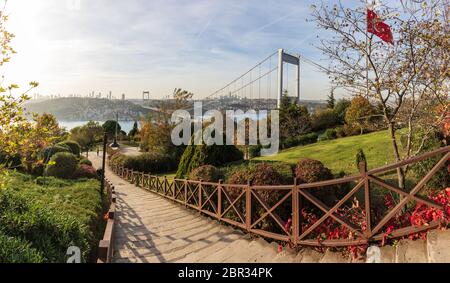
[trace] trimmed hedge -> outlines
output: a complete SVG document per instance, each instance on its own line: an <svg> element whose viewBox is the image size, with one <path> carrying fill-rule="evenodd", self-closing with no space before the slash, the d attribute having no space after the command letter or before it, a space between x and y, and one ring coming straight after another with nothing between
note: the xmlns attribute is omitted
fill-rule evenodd
<svg viewBox="0 0 450 283"><path fill-rule="evenodd" d="M319 137L317 133L309 133L309 134L293 137L286 138L286 139L282 141L282 148L285 149L297 146L312 144L317 142Z"/></svg>
<svg viewBox="0 0 450 283"><path fill-rule="evenodd" d="M154 174L170 172L176 170L177 166L177 162L172 158L166 155L161 154L157 153L144 153L138 156L126 156L122 154L118 153L111 157L110 163L117 166L121 166L133 170L148 173Z"/></svg>
<svg viewBox="0 0 450 283"><path fill-rule="evenodd" d="M76 158L72 153L66 152L61 152L56 154L50 159L50 163L55 163L48 166L46 171L48 176L52 176L65 179L71 179L78 167L78 162Z"/></svg>
<svg viewBox="0 0 450 283"><path fill-rule="evenodd" d="M78 157L80 156L81 152L81 147L78 142L70 140L69 140L56 144L64 147L68 147L72 153Z"/></svg>

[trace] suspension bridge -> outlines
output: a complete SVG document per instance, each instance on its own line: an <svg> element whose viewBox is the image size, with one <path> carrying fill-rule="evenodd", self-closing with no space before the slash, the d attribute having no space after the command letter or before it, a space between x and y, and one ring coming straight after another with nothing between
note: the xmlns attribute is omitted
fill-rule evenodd
<svg viewBox="0 0 450 283"><path fill-rule="evenodd" d="M271 110L279 108L283 94L287 96L293 101L301 102L301 84L302 80L301 67L304 63L320 71L326 71L326 69L315 62L295 53L289 52L283 49L278 49L258 62L246 71L221 87L203 98L193 101L201 101L203 109L206 111L212 109L221 110L240 109ZM156 112L160 110L156 107L144 107ZM194 106L189 106L185 110L190 111L194 110Z"/></svg>

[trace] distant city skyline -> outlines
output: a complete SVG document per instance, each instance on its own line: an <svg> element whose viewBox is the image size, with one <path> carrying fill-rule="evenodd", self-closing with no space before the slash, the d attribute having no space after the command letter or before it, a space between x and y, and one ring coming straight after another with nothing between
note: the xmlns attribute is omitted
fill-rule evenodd
<svg viewBox="0 0 450 283"><path fill-rule="evenodd" d="M326 64L320 53L312 44L317 42L318 31L313 23L306 22L310 9L310 5L319 2L312 0L301 1L289 0L212 1L208 0L185 1L157 0L148 1L136 0L123 1L111 0L43 0L37 1L15 0L8 2L7 11L10 16L8 29L17 36L11 44L18 52L2 70L7 82L13 82L25 87L29 81L37 81L41 84L35 92L44 95L58 95L67 96L71 94L87 95L93 91L105 94L111 91L118 100L125 94L127 99L142 98L142 91L150 91L150 98L162 98L171 94L174 88L182 88L194 93L196 99L207 96L247 70L260 60L280 48L297 53L322 64ZM325 99L330 90L329 78L313 67L302 64L301 93L302 99ZM347 5L363 5L360 0L349 0Z"/></svg>

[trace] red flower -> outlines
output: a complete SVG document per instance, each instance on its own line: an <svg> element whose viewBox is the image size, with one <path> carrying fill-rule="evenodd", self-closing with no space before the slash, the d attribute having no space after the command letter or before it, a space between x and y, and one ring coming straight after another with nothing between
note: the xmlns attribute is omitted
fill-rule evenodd
<svg viewBox="0 0 450 283"><path fill-rule="evenodd" d="M281 253L283 251L283 247L280 243L278 246L278 253Z"/></svg>

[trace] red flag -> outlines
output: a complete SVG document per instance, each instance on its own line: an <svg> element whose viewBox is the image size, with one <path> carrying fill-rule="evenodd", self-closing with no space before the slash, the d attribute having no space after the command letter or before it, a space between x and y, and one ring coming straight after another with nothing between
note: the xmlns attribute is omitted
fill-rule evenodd
<svg viewBox="0 0 450 283"><path fill-rule="evenodd" d="M391 44L394 44L393 36L389 25L383 22L373 10L367 9L367 28L369 33L372 33L379 37L384 41Z"/></svg>

